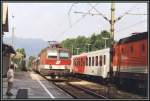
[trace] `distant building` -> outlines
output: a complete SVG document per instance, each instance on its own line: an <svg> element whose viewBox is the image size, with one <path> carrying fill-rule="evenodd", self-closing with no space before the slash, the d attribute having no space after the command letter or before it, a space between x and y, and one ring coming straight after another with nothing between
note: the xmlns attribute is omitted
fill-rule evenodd
<svg viewBox="0 0 150 101"><path fill-rule="evenodd" d="M6 77L6 75L8 68L11 63L10 61L11 57L11 54L15 54L15 51L12 46L8 45L4 43L3 42L3 38L4 32L8 32L9 31L8 22L8 8L7 3L3 3L3 14L2 29L1 37L2 43L2 68L1 66L2 70L3 77Z"/></svg>

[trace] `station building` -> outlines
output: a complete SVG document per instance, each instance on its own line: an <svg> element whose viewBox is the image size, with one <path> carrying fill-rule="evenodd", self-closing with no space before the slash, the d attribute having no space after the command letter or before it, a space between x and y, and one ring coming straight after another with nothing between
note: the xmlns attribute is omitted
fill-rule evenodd
<svg viewBox="0 0 150 101"><path fill-rule="evenodd" d="M2 63L1 64L2 76L5 77L6 77L7 71L9 67L9 66L11 63L11 55L16 53L15 52L15 51L12 46L7 44L3 42L3 39L5 32L9 32L8 16L8 7L7 3L3 3L3 11L2 9L3 13L2 25L1 40L2 45L1 43L2 48L1 46L2 51L1 54L2 60L1 61Z"/></svg>

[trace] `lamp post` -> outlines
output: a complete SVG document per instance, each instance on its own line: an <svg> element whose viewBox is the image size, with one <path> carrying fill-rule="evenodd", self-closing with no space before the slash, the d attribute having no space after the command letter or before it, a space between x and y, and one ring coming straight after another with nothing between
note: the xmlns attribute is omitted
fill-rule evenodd
<svg viewBox="0 0 150 101"><path fill-rule="evenodd" d="M77 55L79 53L79 49L81 48L76 48L77 50Z"/></svg>
<svg viewBox="0 0 150 101"><path fill-rule="evenodd" d="M101 38L105 40L105 49L106 47L106 40L110 39L109 38L103 37Z"/></svg>
<svg viewBox="0 0 150 101"><path fill-rule="evenodd" d="M74 52L73 49L74 48L72 44L72 56Z"/></svg>
<svg viewBox="0 0 150 101"><path fill-rule="evenodd" d="M87 44L88 46L88 53L89 51L89 46L93 44Z"/></svg>

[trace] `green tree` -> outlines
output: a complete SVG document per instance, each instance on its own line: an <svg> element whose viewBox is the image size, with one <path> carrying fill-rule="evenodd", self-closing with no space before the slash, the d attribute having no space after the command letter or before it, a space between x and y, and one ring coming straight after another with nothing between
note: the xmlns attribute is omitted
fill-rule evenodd
<svg viewBox="0 0 150 101"><path fill-rule="evenodd" d="M32 56L31 56L27 59L29 60L28 63L28 67L31 68L32 67L32 63L35 58L36 60L36 57Z"/></svg>
<svg viewBox="0 0 150 101"><path fill-rule="evenodd" d="M114 40L110 38L110 32L109 32L105 30L103 31L99 33L93 33L90 37L80 36L79 36L76 38L69 39L69 38L65 40L62 41L61 44L62 47L65 48L69 49L72 53L73 55L77 54L77 48L79 48L79 54L83 52L87 52L89 48L89 51L93 51L105 48L105 40L102 38L109 38L106 42L107 47L110 47L111 46L111 42Z"/></svg>
<svg viewBox="0 0 150 101"><path fill-rule="evenodd" d="M17 66L18 67L22 70L26 70L26 59L25 61L26 56L25 49L23 48L18 48L16 51L16 55L12 58L12 62L16 64Z"/></svg>

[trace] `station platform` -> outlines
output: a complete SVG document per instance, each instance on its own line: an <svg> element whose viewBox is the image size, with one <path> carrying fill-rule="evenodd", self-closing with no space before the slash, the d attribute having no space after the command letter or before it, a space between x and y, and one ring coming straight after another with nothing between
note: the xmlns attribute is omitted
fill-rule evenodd
<svg viewBox="0 0 150 101"><path fill-rule="evenodd" d="M2 88L3 94L2 99L71 99L72 97L59 88L58 89L55 85L54 86L52 82L48 81L38 74L34 72L19 72L21 71L15 73L13 88L11 91L13 94L13 96L6 96L7 84L7 78L3 78L3 83L2 81L3 86L2 84L3 90Z"/></svg>

